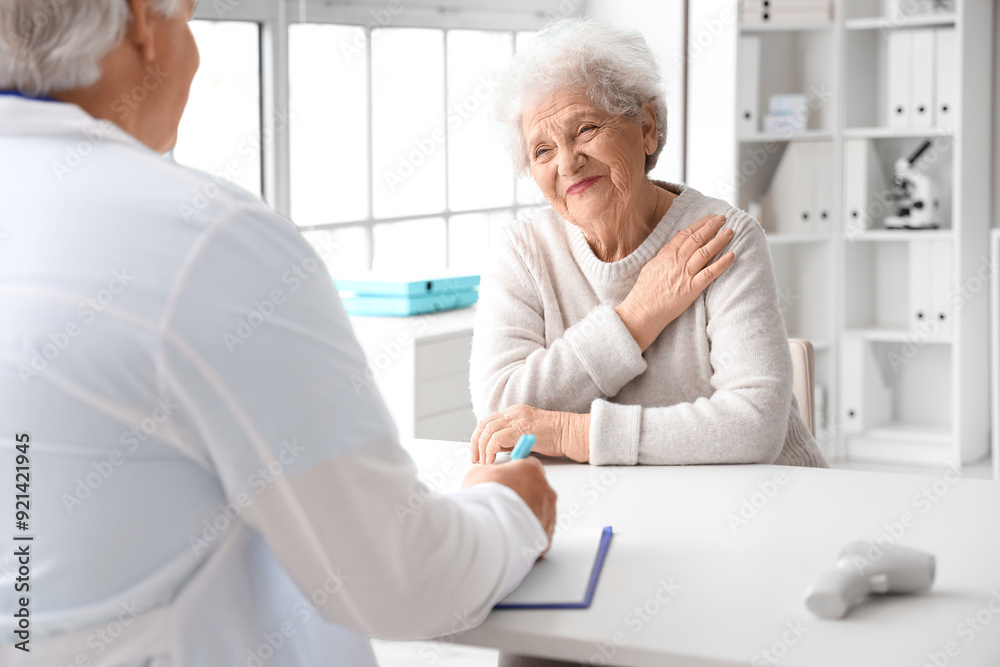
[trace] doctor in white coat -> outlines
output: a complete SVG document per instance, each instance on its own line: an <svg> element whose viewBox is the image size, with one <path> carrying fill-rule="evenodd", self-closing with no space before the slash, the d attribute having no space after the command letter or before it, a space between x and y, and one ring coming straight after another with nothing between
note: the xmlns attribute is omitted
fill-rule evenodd
<svg viewBox="0 0 1000 667"><path fill-rule="evenodd" d="M551 542L556 500L536 459L472 470L461 492L441 496L419 482L377 391L359 382L367 367L321 259L291 225L241 189L166 161L199 59L188 24L195 0L3 0L0 9L0 465L7 486L0 492L0 516L13 531L15 465L25 472L25 525L15 531L22 554L12 559L8 532L0 560L0 664L43 666L242 667L375 665L366 637L426 638L474 627L517 584ZM145 100L122 106L122 96L142 87Z"/></svg>

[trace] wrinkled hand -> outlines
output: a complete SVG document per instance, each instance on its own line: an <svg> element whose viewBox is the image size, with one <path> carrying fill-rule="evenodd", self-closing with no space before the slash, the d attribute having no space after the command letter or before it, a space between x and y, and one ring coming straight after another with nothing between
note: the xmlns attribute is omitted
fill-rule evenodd
<svg viewBox="0 0 1000 667"><path fill-rule="evenodd" d="M548 483L542 464L538 458L529 458L494 466L473 466L467 474L462 485L462 489L480 483L495 482L508 486L522 498L538 519L548 536L548 542L542 555L549 550L556 523L556 493Z"/></svg>
<svg viewBox="0 0 1000 667"><path fill-rule="evenodd" d="M587 462L589 458L589 414L581 414L543 410L526 405L515 405L499 413L494 414L480 421L471 439L472 462L493 463L499 451L511 451L522 434L533 434L537 438L532 451L549 456L566 456L578 462Z"/></svg>
<svg viewBox="0 0 1000 667"><path fill-rule="evenodd" d="M733 263L734 253L728 252L713 263L708 263L733 239L733 231L728 228L720 230L726 222L725 215L705 216L679 232L641 270L638 278L627 298L615 309L641 349L645 351L667 326L690 306L704 290Z"/></svg>

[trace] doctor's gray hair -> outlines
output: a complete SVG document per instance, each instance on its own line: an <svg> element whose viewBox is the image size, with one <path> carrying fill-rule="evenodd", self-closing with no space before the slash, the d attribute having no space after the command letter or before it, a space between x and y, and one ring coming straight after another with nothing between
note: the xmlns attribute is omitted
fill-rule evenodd
<svg viewBox="0 0 1000 667"><path fill-rule="evenodd" d="M661 75L656 59L639 31L618 29L603 19L567 19L549 25L537 33L527 47L519 51L504 73L495 106L496 115L508 136L508 145L516 171L522 176L528 174L530 163L522 122L523 114L550 94L570 90L582 90L591 103L609 113L626 117L640 123L644 117L643 105L652 103L658 132L658 144L654 153L646 157L646 174L654 167L666 141L667 113Z"/></svg>
<svg viewBox="0 0 1000 667"><path fill-rule="evenodd" d="M131 13L127 0L0 0L0 90L15 90L30 96L38 96L69 89L84 88L96 83L101 77L100 60L119 44L131 20ZM148 0L153 10L164 16L172 16L180 9L180 0Z"/></svg>

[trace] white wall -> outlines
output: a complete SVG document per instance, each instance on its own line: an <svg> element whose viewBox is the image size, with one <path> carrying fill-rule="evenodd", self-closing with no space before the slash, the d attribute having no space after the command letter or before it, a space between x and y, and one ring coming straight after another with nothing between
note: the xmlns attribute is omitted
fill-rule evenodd
<svg viewBox="0 0 1000 667"><path fill-rule="evenodd" d="M679 0L590 0L588 7L588 16L605 18L617 26L624 28L639 29L658 58L665 83L668 115L667 142L656 167L650 174L653 178L675 182L683 180L683 141L684 95L683 86L684 64L683 60L684 40L684 3Z"/></svg>

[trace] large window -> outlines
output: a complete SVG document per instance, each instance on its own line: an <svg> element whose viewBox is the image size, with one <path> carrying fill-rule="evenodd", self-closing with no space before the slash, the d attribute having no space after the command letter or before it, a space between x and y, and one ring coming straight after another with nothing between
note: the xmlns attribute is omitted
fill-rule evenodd
<svg viewBox="0 0 1000 667"><path fill-rule="evenodd" d="M202 3L192 24L202 58L174 155L178 161L228 178L267 200L280 213L292 219L325 258L334 276L372 269L384 273L432 273L446 270L479 271L497 227L544 201L531 180L517 180L491 112L500 74L515 52L547 18L534 11L494 13L482 6L469 11L487 13L471 19L415 7L386 19L376 12L310 0L289 3L246 0L217 10ZM273 132L260 130L269 121L264 109L287 110L287 124Z"/></svg>
<svg viewBox="0 0 1000 667"><path fill-rule="evenodd" d="M371 29L333 24L294 24L289 29L291 217L311 240L322 243L339 258L330 265L334 273L371 269L380 272L434 272L449 269L475 271L480 266L494 228L515 214L515 177L490 110L501 72L513 57L515 36L513 31L450 30L408 27ZM529 201L532 188L523 188Z"/></svg>
<svg viewBox="0 0 1000 667"><path fill-rule="evenodd" d="M177 161L216 175L222 175L238 185L260 196L262 191L261 101L259 24L247 22L222 22L197 20L190 23L199 48L202 63L193 83L188 103L179 130L174 156Z"/></svg>

